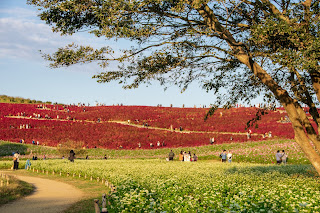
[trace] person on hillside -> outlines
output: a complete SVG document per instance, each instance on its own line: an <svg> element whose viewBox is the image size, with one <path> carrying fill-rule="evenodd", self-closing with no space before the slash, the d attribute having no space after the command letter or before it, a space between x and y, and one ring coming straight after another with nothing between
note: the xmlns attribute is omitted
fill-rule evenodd
<svg viewBox="0 0 320 213"><path fill-rule="evenodd" d="M210 144L214 144L215 140L215 138L213 137L211 138L210 139Z"/></svg>
<svg viewBox="0 0 320 213"><path fill-rule="evenodd" d="M283 164L286 165L288 156L287 153L286 154L284 150L282 150L282 158L281 159Z"/></svg>
<svg viewBox="0 0 320 213"><path fill-rule="evenodd" d="M228 162L231 163L232 159L232 154L230 150L227 155Z"/></svg>
<svg viewBox="0 0 320 213"><path fill-rule="evenodd" d="M249 140L251 137L251 135L248 131L247 133L247 139Z"/></svg>
<svg viewBox="0 0 320 213"><path fill-rule="evenodd" d="M221 162L225 163L227 158L227 155L226 150L222 150L224 151L220 154Z"/></svg>
<svg viewBox="0 0 320 213"><path fill-rule="evenodd" d="M14 153L13 158L13 162L14 164L13 169L16 170L18 169L19 165L19 159L20 155L18 151Z"/></svg>
<svg viewBox="0 0 320 213"><path fill-rule="evenodd" d="M70 162L74 162L75 156L75 152L72 150L71 149L69 156L69 158Z"/></svg>
<svg viewBox="0 0 320 213"><path fill-rule="evenodd" d="M277 164L280 165L282 160L281 161L282 156L282 152L281 154L279 150L277 150L277 152L275 156L276 158Z"/></svg>
<svg viewBox="0 0 320 213"><path fill-rule="evenodd" d="M89 158L88 154L87 156L86 154L86 160L90 159Z"/></svg>
<svg viewBox="0 0 320 213"><path fill-rule="evenodd" d="M173 161L173 159L175 155L172 150L169 152L169 161Z"/></svg>
<svg viewBox="0 0 320 213"><path fill-rule="evenodd" d="M139 150L141 147L141 143L139 141L138 146Z"/></svg>
<svg viewBox="0 0 320 213"><path fill-rule="evenodd" d="M170 126L170 130L173 131L173 125L171 124Z"/></svg>
<svg viewBox="0 0 320 213"><path fill-rule="evenodd" d="M105 154L104 159L107 160L107 156Z"/></svg>
<svg viewBox="0 0 320 213"><path fill-rule="evenodd" d="M179 161L184 161L183 151L181 151L179 155Z"/></svg>
<svg viewBox="0 0 320 213"><path fill-rule="evenodd" d="M194 154L193 159L194 162L198 161L198 156L197 158L196 154Z"/></svg>

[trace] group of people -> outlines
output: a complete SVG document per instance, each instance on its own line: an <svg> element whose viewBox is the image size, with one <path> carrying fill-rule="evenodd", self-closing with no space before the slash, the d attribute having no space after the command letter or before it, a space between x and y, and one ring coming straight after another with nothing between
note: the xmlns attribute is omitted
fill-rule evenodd
<svg viewBox="0 0 320 213"><path fill-rule="evenodd" d="M32 143L34 145L40 145L39 141L37 141L33 140Z"/></svg>
<svg viewBox="0 0 320 213"><path fill-rule="evenodd" d="M193 154L193 157L190 151L188 152L181 151L179 154L179 161L185 161L187 162L198 161L198 156L197 158L196 154ZM172 150L169 153L168 159L169 161L173 161L175 155Z"/></svg>
<svg viewBox="0 0 320 213"><path fill-rule="evenodd" d="M284 151L283 149L281 153L278 149L277 152L275 156L276 158L277 164L280 165L281 163L286 164L287 162L287 160L288 156L286 152L285 154L285 149Z"/></svg>
<svg viewBox="0 0 320 213"><path fill-rule="evenodd" d="M156 145L158 148L166 146L165 142L163 140L162 144L160 141L157 141ZM150 143L150 148L153 148L154 147L153 143ZM140 148L141 148L141 144L139 141L138 146Z"/></svg>
<svg viewBox="0 0 320 213"><path fill-rule="evenodd" d="M189 152L181 151L179 155L179 161L192 162L198 161L198 158L194 152L193 157L190 151Z"/></svg>
<svg viewBox="0 0 320 213"><path fill-rule="evenodd" d="M224 151L220 154L221 162L225 163L228 159L229 164L230 163L232 162L232 155L231 151L228 151L228 154L226 150L222 150Z"/></svg>

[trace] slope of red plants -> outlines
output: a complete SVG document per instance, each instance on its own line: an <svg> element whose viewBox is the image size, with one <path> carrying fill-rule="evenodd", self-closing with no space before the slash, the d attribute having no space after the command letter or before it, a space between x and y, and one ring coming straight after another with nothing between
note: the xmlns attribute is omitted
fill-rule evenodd
<svg viewBox="0 0 320 213"><path fill-rule="evenodd" d="M138 106L99 106L95 107L77 106L45 105L47 106L27 104L14 104L0 103L0 139L19 142L22 138L27 144L33 141L38 141L43 145L56 146L67 141L73 141L88 147L97 147L115 149L122 147L126 149L134 149L138 147L139 142L142 148L150 148L150 142L157 148L157 142L163 143L168 147L191 146L208 145L210 138L214 137L216 143L244 142L248 140L246 133L247 132L246 125L249 120L255 117L258 109L253 107L247 108L218 109L214 115L210 117L205 122L204 118L209 109L201 108L173 108ZM268 110L252 127L249 127L253 134L249 140L262 140L262 134L271 131L273 137L289 138L293 138L293 134L291 123L287 122L280 122L287 115L280 110L272 111ZM115 123L115 121L127 122L128 124ZM177 130L172 132L172 128ZM180 127L184 130L180 131Z"/></svg>

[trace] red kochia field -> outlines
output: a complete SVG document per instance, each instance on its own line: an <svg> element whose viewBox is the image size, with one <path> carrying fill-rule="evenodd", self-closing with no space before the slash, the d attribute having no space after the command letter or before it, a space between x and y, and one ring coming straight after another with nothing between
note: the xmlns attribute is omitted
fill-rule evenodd
<svg viewBox="0 0 320 213"><path fill-rule="evenodd" d="M246 134L246 124L250 119L254 118L258 109L253 107L247 108L218 109L217 112L206 121L203 120L209 109L199 108L174 108L139 106L99 106L95 107L81 106L72 106L50 105L43 106L26 104L14 104L0 103L0 139L11 141L18 142L22 139L27 143L31 143L32 140L39 141L41 145L56 146L70 141L81 144L90 148L95 147L116 149L121 146L125 149L134 149L138 147L138 143L141 143L142 148L150 148L150 142L157 148L157 142L165 143L166 147L195 146L208 145L210 138L215 137L215 143L245 142L248 141ZM268 111L254 126L250 128L253 134L250 140L263 140L261 134L272 131L272 137L289 138L293 138L293 131L290 123L286 123L280 122L286 115L283 110L279 109L275 111ZM171 127L177 130L172 132ZM183 131L178 130L181 126ZM143 125L147 123L149 127ZM100 118L100 122L96 121Z"/></svg>

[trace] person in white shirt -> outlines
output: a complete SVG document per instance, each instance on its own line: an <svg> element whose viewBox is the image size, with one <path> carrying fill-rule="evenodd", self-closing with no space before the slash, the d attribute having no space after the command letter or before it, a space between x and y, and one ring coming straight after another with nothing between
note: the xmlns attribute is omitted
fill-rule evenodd
<svg viewBox="0 0 320 213"><path fill-rule="evenodd" d="M286 165L288 156L285 152L286 151L282 150L282 158L281 159L283 164Z"/></svg>
<svg viewBox="0 0 320 213"><path fill-rule="evenodd" d="M17 153L14 153L13 157L14 165L13 169L16 170L18 169L19 165L19 159L20 155L19 152L15 152Z"/></svg>
<svg viewBox="0 0 320 213"><path fill-rule="evenodd" d="M190 157L191 157L189 153L185 152L184 153L184 161L186 162L190 162Z"/></svg>
<svg viewBox="0 0 320 213"><path fill-rule="evenodd" d="M227 155L228 162L231 163L232 159L232 154L230 150Z"/></svg>

